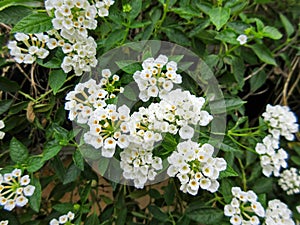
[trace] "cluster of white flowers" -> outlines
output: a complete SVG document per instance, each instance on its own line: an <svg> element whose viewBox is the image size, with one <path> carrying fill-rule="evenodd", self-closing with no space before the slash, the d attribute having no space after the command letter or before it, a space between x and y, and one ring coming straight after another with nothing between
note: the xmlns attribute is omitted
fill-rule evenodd
<svg viewBox="0 0 300 225"><path fill-rule="evenodd" d="M267 225L295 225L295 224L291 217L292 217L292 213L291 211L286 204L277 199L275 199L268 202L268 206L266 210L266 214L265 223Z"/></svg>
<svg viewBox="0 0 300 225"><path fill-rule="evenodd" d="M0 139L1 141L4 137L5 135L5 132L1 131L0 132ZM0 120L0 129L4 128L5 126L4 122L2 121L4 120Z"/></svg>
<svg viewBox="0 0 300 225"><path fill-rule="evenodd" d="M281 137L279 136L284 136L287 140L291 141L294 140L294 133L298 132L298 128L297 119L295 115L290 109L288 106L283 106L277 105L273 106L268 104L266 108L266 110L262 115L264 119L264 120L269 126L269 131L275 138L279 139Z"/></svg>
<svg viewBox="0 0 300 225"><path fill-rule="evenodd" d="M157 59L149 58L142 63L144 70L139 72L141 77L137 79L137 73L135 73L135 80L139 87L141 87L141 82L145 81L147 88L156 87L158 92L155 96L148 95L147 100L151 97L156 97L160 98L160 102L152 102L146 107L142 106L130 115L130 109L125 105L117 106L117 101L112 101L118 93L122 93L125 89L120 84L118 75L113 75L109 69L102 70L102 77L99 83L92 79L76 85L75 89L67 94L66 99L65 109L69 111L69 119L80 124L88 124L88 129L84 134L84 142L91 145L96 149L100 149L103 157L109 158L113 157L117 148L121 149L121 167L123 171L123 175L125 179L133 180L134 184L137 188L143 188L147 180L152 181L162 167L162 159L153 154L153 150L163 139L163 135L167 133L174 135L178 134L181 139L186 140L193 139L195 132L195 127L200 126L207 126L213 118L208 112L203 109L205 102L205 98L193 96L189 91L184 91L180 89L173 89L173 83L181 83L181 76L176 73L177 65L174 61L168 62L168 57L164 55L160 55ZM211 149L209 157L204 159L201 163L196 161L197 154L189 162L195 171L199 172L197 176L202 175L198 180L201 184L202 188L214 192L218 189L219 183L215 180L219 177L219 172L226 169L226 164L225 160L212 158L213 150L211 145ZM152 75L147 79L146 71L151 72ZM191 189L189 193L196 194L195 189ZM155 81L150 86L151 76ZM214 165L208 167L207 160ZM162 72L165 65L167 72ZM205 144L201 149L208 148ZM183 147L184 143L178 145Z"/></svg>
<svg viewBox="0 0 300 225"><path fill-rule="evenodd" d="M87 0L45 0L45 7L49 15L54 16L52 20L53 28L55 29L48 31L46 35L42 33L36 34L31 34L15 33L15 40L8 43L8 48L10 49L10 53L18 63L33 64L37 58L44 59L49 55L49 51L58 47L60 47L65 55L61 67L66 74L73 69L76 75L81 75L85 72L91 71L91 67L95 67L97 65L96 52L97 45L93 37L89 36L88 30L93 30L97 28L97 16L103 17L108 15L108 8L115 3L111 0L105 0L101 1L97 0L91 3Z"/></svg>
<svg viewBox="0 0 300 225"><path fill-rule="evenodd" d="M143 71L136 71L133 76L134 79L137 84L140 91L139 96L140 99L145 102L149 100L152 97L162 97L166 94L173 89L174 84L179 84L183 81L181 75L176 73L177 69L177 63L173 61L168 61L168 57L164 55L159 55L156 59L152 58L148 58L142 63Z"/></svg>
<svg viewBox="0 0 300 225"><path fill-rule="evenodd" d="M284 170L280 175L280 178L278 182L278 183L285 192L289 195L296 194L300 193L300 174L298 170L299 169L293 168L292 168Z"/></svg>
<svg viewBox="0 0 300 225"><path fill-rule="evenodd" d="M67 101L65 105L65 109L70 111L69 114L69 118L71 121L76 120L77 122L82 124L87 123L90 117L95 110L100 108L102 109L107 106L106 100L114 98L118 93L123 92L123 87L119 88L115 81L119 81L119 76L115 74L113 76L110 71L111 70L106 69L101 72L103 77L98 84L95 79L91 79L83 83L76 84L74 91L69 92L66 97Z"/></svg>
<svg viewBox="0 0 300 225"><path fill-rule="evenodd" d="M261 203L257 201L257 197L256 193L251 190L247 191L248 192L242 191L240 187L232 187L231 191L233 196L233 197L230 204L226 205L225 204L224 211L225 216L231 217L230 219L230 223L234 225L248 224L255 225L259 225L260 221L259 217L264 218L265 216L265 210L261 204Z"/></svg>
<svg viewBox="0 0 300 225"><path fill-rule="evenodd" d="M263 171L262 171L265 176L270 177L273 173L277 178L280 174L281 167L282 168L286 168L287 164L286 159L287 161L288 156L287 152L284 149L280 148L279 150L279 140L275 138L271 135L267 135L263 140L263 143L257 143L256 147L255 148L256 152L260 155L260 161Z"/></svg>
<svg viewBox="0 0 300 225"><path fill-rule="evenodd" d="M168 161L170 165L166 173L171 177L176 177L180 180L181 184L180 190L184 192L184 193L188 192L189 194L196 195L198 192L199 188L212 192L216 192L219 188L219 184L217 180L220 172L226 169L227 165L226 161L222 158L213 158L214 148L209 144L203 144L201 147L198 143L188 140L178 144L176 150L168 157Z"/></svg>
<svg viewBox="0 0 300 225"><path fill-rule="evenodd" d="M7 220L3 220L5 221L0 221L0 225L8 225L9 223L9 221Z"/></svg>
<svg viewBox="0 0 300 225"><path fill-rule="evenodd" d="M49 36L48 35L43 33L31 34L28 35L23 33L16 33L14 36L16 40L8 42L8 48L10 49L10 53L14 58L17 63L20 63L31 64L36 61L37 58L43 59L47 57L49 55L49 51L46 48L49 40Z"/></svg>
<svg viewBox="0 0 300 225"><path fill-rule="evenodd" d="M101 151L102 156L109 158L113 157L117 144L121 148L126 148L129 144L129 140L126 135L121 132L123 127L122 122L129 119L129 114L130 110L125 104L117 109L115 104L109 104L104 108L99 108L94 111L88 122L89 127L89 131L84 134L84 139L87 144L90 144L97 149L101 148L102 152Z"/></svg>
<svg viewBox="0 0 300 225"><path fill-rule="evenodd" d="M157 175L157 171L161 170L163 167L161 157L153 156L152 149L147 150L140 146L141 145L130 144L130 146L120 153L121 159L120 163L124 178L129 180L133 180L135 188L143 188L145 184L148 180L153 181Z"/></svg>
<svg viewBox="0 0 300 225"><path fill-rule="evenodd" d="M32 196L35 190L35 186L28 184L30 183L30 179L28 175L26 175L22 176L22 171L19 169L15 169L10 173L0 174L0 205L5 207L4 208L4 209L9 211L13 210L16 206L21 207L25 206L28 202L28 197Z"/></svg>
<svg viewBox="0 0 300 225"><path fill-rule="evenodd" d="M49 224L50 225L54 225L65 224L72 225L74 224L70 222L74 219L75 215L75 214L69 211L67 214L61 216L57 219L52 219Z"/></svg>

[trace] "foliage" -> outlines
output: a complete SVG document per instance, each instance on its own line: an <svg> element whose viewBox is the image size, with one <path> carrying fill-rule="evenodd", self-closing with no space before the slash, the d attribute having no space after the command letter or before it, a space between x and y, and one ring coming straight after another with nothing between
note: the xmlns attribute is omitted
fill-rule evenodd
<svg viewBox="0 0 300 225"><path fill-rule="evenodd" d="M88 30L88 34L96 43L83 45L87 48L95 44L95 58L100 58L112 49L134 42L149 40L168 41L187 48L201 58L215 76L224 99L223 105L217 101L211 105L218 121L226 113L226 129L224 133L214 133L215 140L209 143L219 150L217 156L227 160L227 169L220 172L219 180L220 186L217 192L213 193L201 190L194 196L180 191L180 182L176 177L139 189L129 185L120 184L105 178L108 168L115 167L111 162L83 144L78 138L82 130L74 128L65 108L66 96L81 80L82 71L76 72L74 65L69 71L63 60L69 54L60 48L49 49L49 53L46 57L38 58L30 64L18 63L7 44L14 39L17 32L29 35L46 32L53 29L52 19L56 16L45 9L45 1L2 0L0 4L0 43L1 47L0 66L2 73L0 77L0 118L6 126L0 130L6 134L0 142L0 150L1 174L9 173L17 167L30 176L32 184L36 190L25 207L9 211L0 206L0 220L8 220L11 225L25 224L43 225L72 211L75 215L71 223L88 225L109 224L230 224L229 218L224 215L224 206L230 204L232 199L232 187L241 187L244 191L252 190L257 194L259 202L266 208L270 200L279 199L287 205L292 212L294 221L300 221L300 212L296 208L300 203L297 195L287 195L278 183L279 177L264 175L256 147L269 133L270 123L266 121L262 115L266 110L267 104L288 106L296 115L300 116L299 89L299 18L300 6L297 1L287 0L282 1L262 0L241 1L233 0L202 1L198 0L168 0L150 1L130 0L116 1L109 8L108 17L98 16L96 28ZM141 64L123 60L115 63L120 67L118 85L127 87L123 92L127 102L138 100L138 95L133 88L125 86L133 81L133 72L142 70ZM298 132L293 140L280 139L280 145L287 153L288 168L300 168L300 138ZM172 154L178 142L178 136L166 135L161 145L166 153L159 155L165 159ZM196 95L209 99L208 93L197 86L193 80L182 75L184 88ZM201 128L201 137L196 141L203 145L209 138L209 132L215 128ZM156 54L144 48L142 61ZM92 167L88 160L101 158L100 164ZM241 35L246 35L247 39L244 44L237 38ZM171 59L180 64L182 56L178 55ZM136 101L135 110L146 103ZM92 58L85 58L93 68ZM222 143L218 143L218 137L224 135Z"/></svg>

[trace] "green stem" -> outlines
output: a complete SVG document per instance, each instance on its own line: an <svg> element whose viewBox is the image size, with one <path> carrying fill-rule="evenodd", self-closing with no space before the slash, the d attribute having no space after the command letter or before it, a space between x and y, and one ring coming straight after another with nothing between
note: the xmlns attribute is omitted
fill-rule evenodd
<svg viewBox="0 0 300 225"><path fill-rule="evenodd" d="M161 27L161 26L166 18L168 12L169 4L170 0L166 0L166 2L167 3L163 4L163 14L161 19L157 22L154 33L156 34L157 32Z"/></svg>
<svg viewBox="0 0 300 225"><path fill-rule="evenodd" d="M239 142L233 137L229 134L227 136L236 144L245 149L253 153L257 154L257 152L250 148L244 145Z"/></svg>
<svg viewBox="0 0 300 225"><path fill-rule="evenodd" d="M242 173L242 177L243 189L245 191L247 191L247 181L245 172L245 168L243 164L242 163L241 159L238 158L238 161L241 168Z"/></svg>

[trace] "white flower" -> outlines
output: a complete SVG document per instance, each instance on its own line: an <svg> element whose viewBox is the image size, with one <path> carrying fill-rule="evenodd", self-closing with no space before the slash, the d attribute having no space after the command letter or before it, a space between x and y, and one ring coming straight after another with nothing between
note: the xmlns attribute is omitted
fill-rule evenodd
<svg viewBox="0 0 300 225"><path fill-rule="evenodd" d="M233 215L230 220L230 223L233 225L238 225L242 224L242 220L241 216L235 215Z"/></svg>
<svg viewBox="0 0 300 225"><path fill-rule="evenodd" d="M50 225L59 225L60 224L58 220L56 219L52 219L49 224Z"/></svg>
<svg viewBox="0 0 300 225"><path fill-rule="evenodd" d="M194 135L194 129L191 127L187 125L182 127L179 130L179 134L182 139L191 139Z"/></svg>
<svg viewBox="0 0 300 225"><path fill-rule="evenodd" d="M32 196L35 190L35 186L31 185L27 185L29 186L26 186L23 190L25 196Z"/></svg>
<svg viewBox="0 0 300 225"><path fill-rule="evenodd" d="M279 139L279 135L284 136L287 140L292 141L294 138L294 133L298 132L298 129L297 118L293 112L292 112L288 106L283 106L277 105L273 106L268 104L266 108L266 111L262 114L262 118L263 116L265 122L269 125L269 131L274 137L275 138Z"/></svg>
<svg viewBox="0 0 300 225"><path fill-rule="evenodd" d="M187 186L182 186L182 190L189 193L189 194L196 195L198 191L199 187L208 191L212 192L216 192L219 188L219 184L216 179L217 179L219 175L219 171L227 169L225 165L219 168L216 162L220 163L219 158L212 158L213 147L209 144L205 144L201 147L198 143L188 140L178 144L177 149L168 157L168 161L170 165L167 171L167 174L172 177L177 177L180 181L182 185L187 183ZM198 160L204 158L206 156L207 160Z"/></svg>
<svg viewBox="0 0 300 225"><path fill-rule="evenodd" d="M15 201L16 202L16 206L23 207L24 206L28 203L28 199L25 197L21 195L17 197Z"/></svg>
<svg viewBox="0 0 300 225"><path fill-rule="evenodd" d="M239 45L244 45L247 41L248 37L246 35L242 34L238 36L236 40L241 44Z"/></svg>
<svg viewBox="0 0 300 225"><path fill-rule="evenodd" d="M20 182L21 185L24 186L28 185L30 182L30 180L29 175L25 175L21 177Z"/></svg>
<svg viewBox="0 0 300 225"><path fill-rule="evenodd" d="M252 190L246 191L248 192L242 191L240 187L232 187L231 191L233 196L233 197L230 204L224 206L224 215L230 217L230 223L233 224L243 224L256 225L260 224L260 221L258 217L264 218L265 216L265 211L260 202L257 201L257 195Z"/></svg>
<svg viewBox="0 0 300 225"><path fill-rule="evenodd" d="M265 224L268 225L278 224L291 225L295 225L294 221L292 219L292 213L291 211L286 204L277 199L275 199L268 202L268 206L266 210L266 215Z"/></svg>
<svg viewBox="0 0 300 225"><path fill-rule="evenodd" d="M0 225L8 225L9 223L9 221L7 220L2 220L4 221L0 221Z"/></svg>
<svg viewBox="0 0 300 225"><path fill-rule="evenodd" d="M296 194L300 193L300 174L298 170L299 169L293 168L292 168L284 170L280 175L280 180L279 178L278 183L285 192L289 195Z"/></svg>
<svg viewBox="0 0 300 225"><path fill-rule="evenodd" d="M3 175L0 174L0 205L4 206L4 209L9 211L13 210L16 206L21 207L25 206L28 202L28 199L24 196L29 196L33 195L35 188L33 185L29 185L30 181L30 179L28 175L26 175L22 176L22 170L20 169L14 169L11 173L7 173Z"/></svg>

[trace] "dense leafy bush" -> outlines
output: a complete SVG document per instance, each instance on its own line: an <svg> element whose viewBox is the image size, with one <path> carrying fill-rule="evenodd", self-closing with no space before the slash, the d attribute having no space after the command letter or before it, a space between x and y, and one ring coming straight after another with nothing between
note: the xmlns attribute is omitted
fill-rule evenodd
<svg viewBox="0 0 300 225"><path fill-rule="evenodd" d="M87 225L110 224L284 224L300 224L300 147L297 117L300 113L299 102L299 20L300 4L296 1L253 0L249 1L231 0L204 1L200 0L119 1L105 0L1 0L0 4L1 52L0 65L2 73L0 77L0 224L41 224L83 224Z"/></svg>

